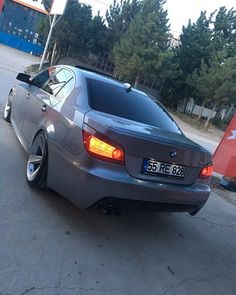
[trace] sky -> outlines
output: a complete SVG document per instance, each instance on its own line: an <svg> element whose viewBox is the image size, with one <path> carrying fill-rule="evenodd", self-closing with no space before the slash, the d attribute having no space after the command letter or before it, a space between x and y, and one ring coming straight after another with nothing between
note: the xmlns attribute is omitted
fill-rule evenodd
<svg viewBox="0 0 236 295"><path fill-rule="evenodd" d="M170 23L173 34L177 37L182 30L182 26L187 24L189 19L195 22L199 15L201 10L206 10L209 14L215 10L222 6L226 6L228 9L232 8L236 9L236 0L167 0L165 7L168 11L169 23ZM106 10L110 7L108 6L113 3L113 0L79 0L81 2L92 5L94 14L96 14L99 9L100 11L101 15L105 15Z"/></svg>

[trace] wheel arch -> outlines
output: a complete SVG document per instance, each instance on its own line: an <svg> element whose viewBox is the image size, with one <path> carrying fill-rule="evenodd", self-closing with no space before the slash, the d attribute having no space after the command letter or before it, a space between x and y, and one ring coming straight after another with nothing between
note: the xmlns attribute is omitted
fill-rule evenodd
<svg viewBox="0 0 236 295"><path fill-rule="evenodd" d="M14 88L15 87L11 88L8 94L8 99L12 98L11 99L13 98L15 94L14 92ZM11 101L11 100L10 99L10 101Z"/></svg>
<svg viewBox="0 0 236 295"><path fill-rule="evenodd" d="M47 185L47 181L48 161L48 146L46 133L44 129L45 128L39 128L35 134L34 138L32 141L31 146L29 149L28 153L27 170L27 175L26 173L27 180L30 186L45 189ZM36 145L38 144L35 140L39 134L42 134L44 139L44 148L41 148L41 154L38 154L38 150L41 146L39 144L35 152L34 141ZM40 166L35 168L35 166L39 162L35 162L32 160L30 160L32 155L37 155L41 157L42 158L40 164L39 163ZM32 169L28 166L30 165L34 165L33 171L30 170ZM36 173L32 178L30 177L35 173Z"/></svg>
<svg viewBox="0 0 236 295"><path fill-rule="evenodd" d="M48 136L46 128L42 127L40 127L36 132L31 143L30 142L30 147L32 145L35 139L39 133L43 132L47 140Z"/></svg>

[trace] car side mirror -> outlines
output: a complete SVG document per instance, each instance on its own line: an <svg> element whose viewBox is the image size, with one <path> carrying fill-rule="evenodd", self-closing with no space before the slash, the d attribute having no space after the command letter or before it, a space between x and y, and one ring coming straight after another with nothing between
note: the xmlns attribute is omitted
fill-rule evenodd
<svg viewBox="0 0 236 295"><path fill-rule="evenodd" d="M30 77L31 79L30 75L25 74L23 73L19 73L16 78L18 80L22 82L24 82L28 84L32 84L31 83Z"/></svg>

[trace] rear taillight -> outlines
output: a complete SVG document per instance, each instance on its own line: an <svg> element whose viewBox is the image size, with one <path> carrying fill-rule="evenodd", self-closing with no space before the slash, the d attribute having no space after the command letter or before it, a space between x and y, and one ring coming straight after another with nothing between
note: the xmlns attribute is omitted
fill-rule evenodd
<svg viewBox="0 0 236 295"><path fill-rule="evenodd" d="M213 169L213 165L208 165L210 166L203 167L199 176L199 178L206 179L206 178L210 178L212 175Z"/></svg>
<svg viewBox="0 0 236 295"><path fill-rule="evenodd" d="M87 126L86 126L83 131L83 139L85 148L88 153L94 157L97 158L101 160L107 161L119 164L123 164L124 162L124 152L122 148L107 137L97 132L93 129Z"/></svg>

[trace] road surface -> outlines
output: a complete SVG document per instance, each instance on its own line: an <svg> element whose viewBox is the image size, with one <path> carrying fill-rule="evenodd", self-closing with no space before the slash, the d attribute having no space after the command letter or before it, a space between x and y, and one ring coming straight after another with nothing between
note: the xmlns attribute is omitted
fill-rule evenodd
<svg viewBox="0 0 236 295"><path fill-rule="evenodd" d="M121 217L108 217L97 211L87 211L78 209L72 204L56 194L32 189L28 187L25 178L26 156L18 141L10 124L6 123L0 116L0 123L0 225L0 294L9 295L112 295L220 295L236 295L236 207L213 192L207 204L197 216L192 217L187 214L168 214L128 213ZM9 88L14 81L14 74L0 62L1 101L3 103ZM23 58L19 52L11 50L12 54L7 58L14 60L18 55ZM0 56L9 49L0 46ZM31 61L32 56L24 56L26 62Z"/></svg>

